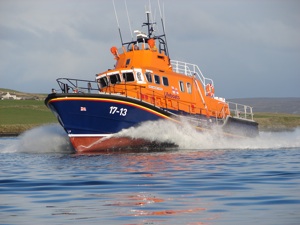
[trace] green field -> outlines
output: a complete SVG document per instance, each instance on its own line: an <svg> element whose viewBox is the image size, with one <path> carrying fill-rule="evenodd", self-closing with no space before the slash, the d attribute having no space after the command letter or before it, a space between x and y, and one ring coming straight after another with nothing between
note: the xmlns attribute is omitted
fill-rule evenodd
<svg viewBox="0 0 300 225"><path fill-rule="evenodd" d="M44 101L38 100L0 100L0 134L15 133L20 133L24 131L40 125L45 124L56 123L57 121L55 117L48 108L44 105Z"/></svg>
<svg viewBox="0 0 300 225"><path fill-rule="evenodd" d="M274 131L291 130L295 129L295 128L300 126L300 115L298 114L293 114L273 113L255 113L254 118L259 124L259 129L262 131Z"/></svg>
<svg viewBox="0 0 300 225"><path fill-rule="evenodd" d="M18 134L24 131L32 128L38 126L45 124L58 123L55 117L48 108L44 105L44 101L40 100L0 100L0 135L11 134ZM254 119L259 123L259 129L262 131L271 131L292 130L299 126L300 126L300 114L290 114L268 113L255 113Z"/></svg>

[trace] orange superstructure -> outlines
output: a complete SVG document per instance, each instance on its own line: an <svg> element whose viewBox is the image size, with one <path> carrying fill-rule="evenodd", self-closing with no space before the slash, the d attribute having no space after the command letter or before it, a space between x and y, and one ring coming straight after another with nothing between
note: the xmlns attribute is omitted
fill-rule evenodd
<svg viewBox="0 0 300 225"><path fill-rule="evenodd" d="M215 98L213 90L213 81L202 76L203 83L200 79L202 74L196 65L175 61L171 61L164 51L157 49L153 39L152 38L147 41L144 39L135 43L130 43L127 48L123 47L119 49L112 47L111 51L116 60L115 68L97 75L97 79L99 83L102 92L125 94L130 97L137 98L155 105L169 110L173 110L185 112L189 114L200 114L211 117L224 118L230 114L227 103L222 98ZM151 40L151 44L148 43Z"/></svg>
<svg viewBox="0 0 300 225"><path fill-rule="evenodd" d="M253 119L252 107L226 102L224 98L216 97L213 80L204 76L198 66L194 64L172 60L170 60L165 32L161 35L155 35L153 25L156 23L150 22L149 16L150 12L146 12L147 20L143 25L147 28L148 34L135 30L136 40L124 43L120 34L122 45L119 49L114 46L110 48L111 56L116 60L113 68L96 75L95 81L83 80L68 78L57 78L62 93L52 93L46 98L45 103L54 113L70 138L72 144L78 152L105 150L109 148L119 148L163 144L171 145L174 143L158 143L152 140L142 139L133 139L118 134L122 131L134 127L140 126L143 122L166 120L180 124L189 122L197 131L209 131L218 125L227 137L257 136L258 132L258 125Z"/></svg>

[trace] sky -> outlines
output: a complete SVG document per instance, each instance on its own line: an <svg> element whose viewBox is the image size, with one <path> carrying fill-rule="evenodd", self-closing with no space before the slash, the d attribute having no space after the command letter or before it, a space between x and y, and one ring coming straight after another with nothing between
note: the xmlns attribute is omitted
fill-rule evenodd
<svg viewBox="0 0 300 225"><path fill-rule="evenodd" d="M161 19L159 11L163 13L169 51L171 59L197 64L205 76L214 79L215 93L218 97L233 98L274 97L300 97L300 0L156 0L152 0L151 5L152 15L159 24ZM58 88L56 79L60 77L68 77L95 80L95 74L111 69L115 62L110 51L111 46L120 47L121 43L119 36L117 23L112 0L0 0L0 87L32 93L50 93L52 88ZM145 20L145 7L149 5L149 0L115 0L116 11L118 15L118 20L124 41L131 41L130 30L141 29L141 25ZM158 1L161 6L159 10ZM157 27L158 32L162 30Z"/></svg>

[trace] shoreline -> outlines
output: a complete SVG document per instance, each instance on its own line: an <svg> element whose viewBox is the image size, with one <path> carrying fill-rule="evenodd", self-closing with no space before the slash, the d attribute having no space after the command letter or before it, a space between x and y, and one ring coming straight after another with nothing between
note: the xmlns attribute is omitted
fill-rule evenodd
<svg viewBox="0 0 300 225"><path fill-rule="evenodd" d="M0 137L16 137L20 135L21 134L23 133L21 132L22 133L13 132L10 132L6 133L0 133Z"/></svg>

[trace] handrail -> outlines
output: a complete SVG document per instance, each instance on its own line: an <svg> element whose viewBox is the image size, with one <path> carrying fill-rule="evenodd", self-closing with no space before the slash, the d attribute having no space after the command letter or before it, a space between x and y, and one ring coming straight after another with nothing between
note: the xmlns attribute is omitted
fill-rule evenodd
<svg viewBox="0 0 300 225"><path fill-rule="evenodd" d="M245 119L254 121L253 120L253 107L245 105L232 102L228 102L227 101L230 112L230 113L233 117Z"/></svg>
<svg viewBox="0 0 300 225"><path fill-rule="evenodd" d="M189 108L189 112L185 111L185 113L192 115L202 114L204 116L202 113L204 111L210 115L215 117L217 122L221 119L225 119L225 114L224 109L220 112L210 110L206 108L202 108L193 106L188 102L180 100L175 100L153 90L152 93L141 91L146 88L140 85L132 84L128 83L115 85L110 85L106 87L105 92L101 92L96 81L76 79L72 78L58 78L57 81L62 92L63 93L79 93L83 94L88 93L94 93L117 94L121 94L138 100L144 102L146 102L155 106L172 111L172 106L176 110L180 110L184 111L183 108ZM120 88L119 85L131 86L135 86L135 89L128 89ZM171 99L174 105L170 106L168 102ZM161 100L159 105L158 103L159 99Z"/></svg>
<svg viewBox="0 0 300 225"><path fill-rule="evenodd" d="M209 83L213 85L213 80L205 77L199 67L195 64L188 63L180 61L175 60L171 60L171 62L172 68L174 72L183 74L187 76L192 76L196 75L196 76L201 82L203 86L205 86Z"/></svg>
<svg viewBox="0 0 300 225"><path fill-rule="evenodd" d="M154 91L150 94L151 93L143 93L142 90L146 87L135 84L125 83L126 84L109 85L103 93L110 94L123 94L126 96L136 96L130 98L138 99L138 100L152 104L155 106L159 105L157 103L158 99L162 99L164 103L161 108L170 109L167 102L169 99L176 103L176 110L179 110L184 107L188 107L190 111L185 113L193 115L196 114L203 114L200 112L204 111L210 115L215 117L216 122L225 119L226 114L223 107L222 111L213 111L206 108L208 107L203 108L195 107L193 106L191 111L191 104L187 102L180 100L175 100L166 96L161 94ZM76 79L72 78L58 78L57 81L62 92L67 93L73 92L74 93L99 93L101 92L96 81ZM233 117L240 118L253 121L253 108L249 106L232 102L226 102L228 105L230 113ZM133 86L137 87L134 90L125 88L121 88L119 89L118 85ZM175 106L172 107L175 109ZM151 101L148 100L151 99Z"/></svg>
<svg viewBox="0 0 300 225"><path fill-rule="evenodd" d="M77 79L71 78L58 78L56 80L60 88L63 93L68 93L71 91L74 93L83 93L86 91L89 93L94 93L99 91L98 84L96 81L88 80ZM55 92L58 90L53 89L53 92Z"/></svg>
<svg viewBox="0 0 300 225"><path fill-rule="evenodd" d="M213 84L213 80L209 78L206 78L202 73L200 69L197 65L189 63L179 61L175 60L171 60L171 62L172 68L174 72L183 74L187 76L194 76L196 75L197 77L201 82L204 88L209 82L212 86ZM228 103L231 114L233 114L234 117L253 120L253 108L249 106L235 103L231 102L226 102Z"/></svg>

